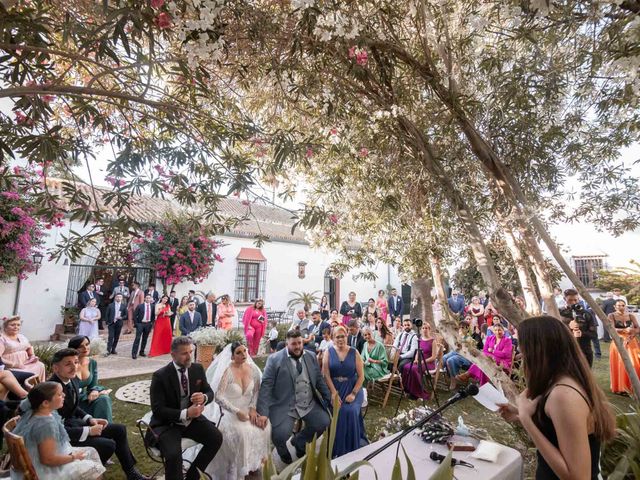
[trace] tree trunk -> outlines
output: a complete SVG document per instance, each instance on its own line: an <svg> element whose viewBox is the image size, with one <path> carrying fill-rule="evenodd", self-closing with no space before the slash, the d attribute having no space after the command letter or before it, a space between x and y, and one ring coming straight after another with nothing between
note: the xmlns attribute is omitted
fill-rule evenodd
<svg viewBox="0 0 640 480"><path fill-rule="evenodd" d="M501 284L488 248L485 243L481 232L465 201L453 184L450 178L439 163L423 133L407 118L399 116L398 121L408 137L424 167L442 182L443 190L448 193L448 197L455 209L459 218L465 225L465 231L480 273L489 289L491 298L496 307L509 321L517 326L525 317L523 313L515 304L509 293Z"/></svg>
<svg viewBox="0 0 640 480"><path fill-rule="evenodd" d="M494 385L501 388L506 397L512 402L514 402L519 393L515 384L493 360L485 356L477 349L473 343L461 342L458 333L458 321L454 317L448 306L447 297L445 290L440 263L436 257L430 256L433 280L436 290L438 298L442 306L442 317L437 326L439 332L443 337L452 351L456 351L465 358L477 365L487 376Z"/></svg>
<svg viewBox="0 0 640 480"><path fill-rule="evenodd" d="M540 302L536 293L532 279L529 270L529 265L525 257L522 252L520 244L507 220L498 212L497 217L503 231L505 241L513 259L520 283L528 312L533 315L541 315Z"/></svg>
<svg viewBox="0 0 640 480"><path fill-rule="evenodd" d="M426 277L417 279L412 282L412 298L416 300L415 308L413 305L410 311L410 317L414 318L418 317L422 319L423 323L429 323L434 331L436 327L433 313L431 291L432 285L430 279Z"/></svg>

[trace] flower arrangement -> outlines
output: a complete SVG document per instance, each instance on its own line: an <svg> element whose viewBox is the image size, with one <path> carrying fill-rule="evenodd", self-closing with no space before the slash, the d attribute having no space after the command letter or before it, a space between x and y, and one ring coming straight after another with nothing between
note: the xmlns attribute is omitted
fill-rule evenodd
<svg viewBox="0 0 640 480"><path fill-rule="evenodd" d="M0 281L8 281L16 277L23 279L27 278L28 273L35 271L33 255L42 252L44 230L63 225L62 218L63 214L59 212L55 213L53 218L46 218L32 197L40 187L42 179L42 170L33 171L14 166L11 173L7 167L0 174L5 182L0 197L0 249L3 253L0 257Z"/></svg>
<svg viewBox="0 0 640 480"><path fill-rule="evenodd" d="M100 356L105 354L107 350L107 344L105 340L99 337L96 337L91 340L90 345L90 356Z"/></svg>
<svg viewBox="0 0 640 480"><path fill-rule="evenodd" d="M215 251L223 244L210 238L208 230L204 227L196 227L192 224L182 219L167 219L166 221L146 230L142 236L132 241L137 247L133 253L137 261L154 269L165 285L173 285L186 281L200 282L207 278L216 262L223 262L222 257Z"/></svg>
<svg viewBox="0 0 640 480"><path fill-rule="evenodd" d="M203 345L213 346L216 353L220 353L225 346L236 341L243 343L245 342L245 338L243 332L239 330L225 330L208 327L201 327L189 335L196 345L202 346Z"/></svg>

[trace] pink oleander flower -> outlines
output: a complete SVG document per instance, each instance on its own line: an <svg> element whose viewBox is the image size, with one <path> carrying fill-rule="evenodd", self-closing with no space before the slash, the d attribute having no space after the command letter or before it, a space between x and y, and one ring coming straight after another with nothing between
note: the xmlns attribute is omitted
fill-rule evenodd
<svg viewBox="0 0 640 480"><path fill-rule="evenodd" d="M167 29L171 27L172 25L172 21L171 17L168 13L164 12L163 12L159 14L158 14L155 20L156 25L162 30L163 29Z"/></svg>
<svg viewBox="0 0 640 480"><path fill-rule="evenodd" d="M354 58L356 55L357 46L353 46L348 49L348 58Z"/></svg>
<svg viewBox="0 0 640 480"><path fill-rule="evenodd" d="M18 200L20 199L20 195L18 193L9 191L3 191L5 192L1 192L0 195L1 195L8 199L13 200Z"/></svg>
<svg viewBox="0 0 640 480"><path fill-rule="evenodd" d="M164 5L165 1L166 0L151 0L150 4L152 8L157 9L159 9Z"/></svg>
<svg viewBox="0 0 640 480"><path fill-rule="evenodd" d="M334 224L337 224L338 222L338 216L335 214L330 214L329 217L330 222Z"/></svg>
<svg viewBox="0 0 640 480"><path fill-rule="evenodd" d="M366 158L369 154L368 148L362 147L359 152L358 155L362 158Z"/></svg>
<svg viewBox="0 0 640 480"><path fill-rule="evenodd" d="M20 111L16 111L15 114L15 119L17 124L23 124L28 123L29 119L28 118L24 113Z"/></svg>
<svg viewBox="0 0 640 480"><path fill-rule="evenodd" d="M314 154L313 149L310 147L308 147L306 151L305 156L307 158L312 158Z"/></svg>
<svg viewBox="0 0 640 480"><path fill-rule="evenodd" d="M361 50L356 56L356 63L361 66L367 65L366 64L368 60L368 55L366 51L365 50Z"/></svg>

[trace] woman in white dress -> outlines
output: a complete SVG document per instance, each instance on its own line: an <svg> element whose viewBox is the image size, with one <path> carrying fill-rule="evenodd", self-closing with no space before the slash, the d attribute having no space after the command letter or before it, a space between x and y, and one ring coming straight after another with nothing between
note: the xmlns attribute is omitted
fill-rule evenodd
<svg viewBox="0 0 640 480"><path fill-rule="evenodd" d="M82 309L79 315L80 321L78 332L79 335L86 336L91 340L99 335L98 326L98 321L101 317L100 311L97 307L97 300L94 298L89 301L86 307Z"/></svg>
<svg viewBox="0 0 640 480"><path fill-rule="evenodd" d="M206 470L215 480L241 480L251 472L260 470L264 459L270 451L270 424L263 429L255 425L257 414L255 409L262 375L259 369L252 360L245 346L238 341L226 346L207 371L207 378L215 394L216 403L222 408L223 415L218 426L223 435L224 440L221 448L214 459ZM209 418L217 420L215 412L205 410L204 414Z"/></svg>

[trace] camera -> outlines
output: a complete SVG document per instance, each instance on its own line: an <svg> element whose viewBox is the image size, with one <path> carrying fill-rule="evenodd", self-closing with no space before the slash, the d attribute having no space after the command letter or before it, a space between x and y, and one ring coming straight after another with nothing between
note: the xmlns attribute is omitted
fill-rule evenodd
<svg viewBox="0 0 640 480"><path fill-rule="evenodd" d="M577 314L575 315L580 315L584 314L585 310L585 309L581 304L577 303L570 306L571 310L572 310Z"/></svg>
<svg viewBox="0 0 640 480"><path fill-rule="evenodd" d="M415 318L411 319L412 324L417 328L420 329L423 324L423 320L419 318Z"/></svg>

